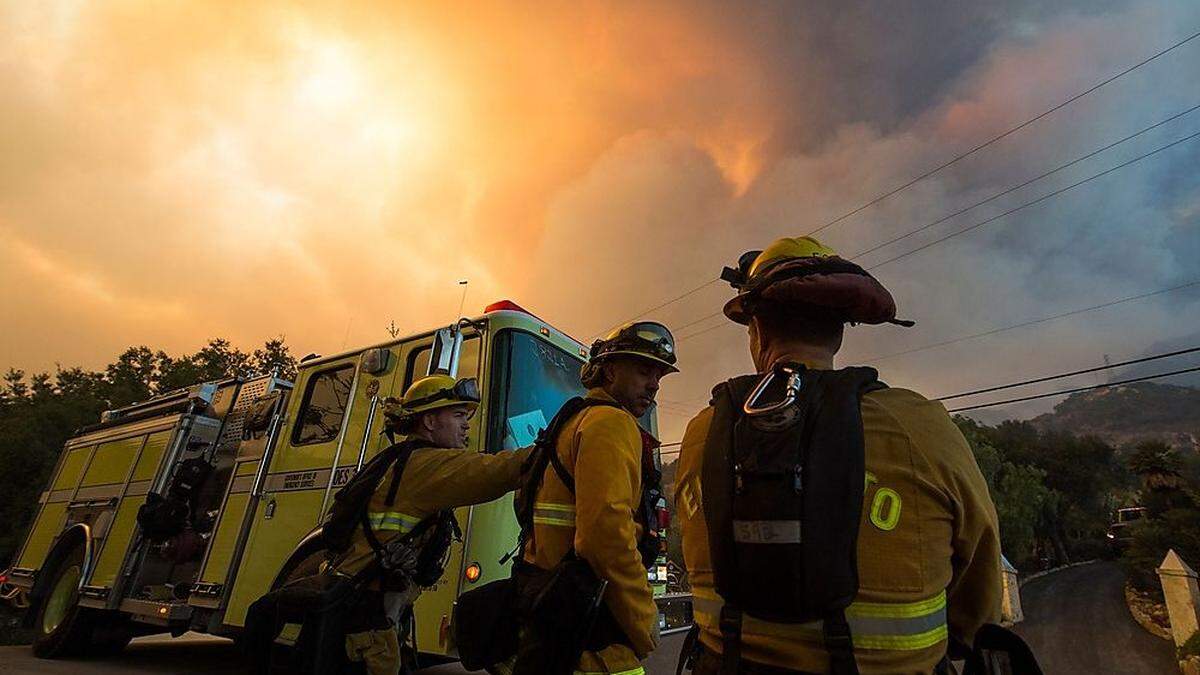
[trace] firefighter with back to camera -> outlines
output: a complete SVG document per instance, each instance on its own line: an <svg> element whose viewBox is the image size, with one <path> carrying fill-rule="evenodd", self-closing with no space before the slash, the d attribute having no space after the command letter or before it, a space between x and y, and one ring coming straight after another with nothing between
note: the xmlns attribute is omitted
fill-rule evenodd
<svg viewBox="0 0 1200 675"><path fill-rule="evenodd" d="M764 251L750 251L722 275L738 292L723 308L727 318L748 327L750 352L757 372L715 386L711 404L690 422L684 436L674 499L694 601L696 623L680 659L697 674L913 673L952 672L947 647L977 646L968 659L968 671L997 650L997 640L981 650L979 639L1001 630L1000 649L1013 664L1023 663L1023 646L1003 647L1012 636L998 627L1002 589L997 514L970 448L942 405L914 392L885 386L871 367L833 368L846 325L896 323L894 299L875 278L812 238L779 239ZM1035 666L1015 666L1010 672L1037 672Z"/></svg>

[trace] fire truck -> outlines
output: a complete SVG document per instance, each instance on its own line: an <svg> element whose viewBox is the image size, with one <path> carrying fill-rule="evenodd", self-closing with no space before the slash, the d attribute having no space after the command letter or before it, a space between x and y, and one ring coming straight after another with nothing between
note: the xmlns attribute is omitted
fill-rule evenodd
<svg viewBox="0 0 1200 675"><path fill-rule="evenodd" d="M26 622L37 630L33 651L41 657L118 650L137 634L191 631L235 637L244 626L249 604L286 581L316 572L326 556L317 531L336 491L372 456L387 446L380 403L388 396L399 396L413 380L436 371L479 380L483 400L472 422L469 447L480 452L502 452L529 445L568 398L584 393L578 377L587 347L513 303L504 301L488 306L481 316L366 348L302 361L294 384L273 374L199 384L105 413L97 424L81 429L66 444L41 498L37 516L7 578L27 607ZM416 602L416 639L422 653L454 657L449 625L454 601L463 590L510 574L498 561L513 547L518 531L510 496L456 512L464 537L453 546L444 576ZM657 594L665 590L665 561L649 573ZM653 409L639 423L656 433Z"/></svg>

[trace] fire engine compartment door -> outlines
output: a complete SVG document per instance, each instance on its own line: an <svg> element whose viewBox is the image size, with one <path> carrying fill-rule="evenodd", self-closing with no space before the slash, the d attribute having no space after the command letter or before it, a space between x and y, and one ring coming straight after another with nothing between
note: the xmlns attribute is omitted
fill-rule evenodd
<svg viewBox="0 0 1200 675"><path fill-rule="evenodd" d="M113 586L120 565L124 562L132 537L134 518L152 482L161 471L163 455L174 438L180 417L176 415L168 418L148 420L125 427L107 429L73 439L67 443L57 471L43 497L43 504L17 562L17 566L38 569L61 531L71 524L84 523L90 526L93 539L93 562L90 578L83 580L86 585L108 588Z"/></svg>
<svg viewBox="0 0 1200 675"><path fill-rule="evenodd" d="M356 455L368 406L364 404L366 376L360 372L358 355L350 355L336 360L309 366L300 373L287 405L286 420L280 432L253 516L239 564L233 575L222 574L216 562L228 567L230 559L211 561L201 581L217 584L232 576L223 623L233 626L242 626L248 605L268 591L278 572L301 540L317 526L323 504L328 497L333 467ZM214 552L235 547L238 534L234 529L217 533ZM253 497L247 491L229 495L226 508L246 510ZM252 480L254 468L240 466L235 481Z"/></svg>
<svg viewBox="0 0 1200 675"><path fill-rule="evenodd" d="M288 392L282 388L258 398L248 414L254 419L244 420L240 443L234 460L233 475L229 484L203 567L197 578L196 590L189 600L189 604L212 608L220 607L231 564L237 556L239 541L244 530L247 509L254 500L255 480L264 457L268 457L272 417L279 407L286 404Z"/></svg>

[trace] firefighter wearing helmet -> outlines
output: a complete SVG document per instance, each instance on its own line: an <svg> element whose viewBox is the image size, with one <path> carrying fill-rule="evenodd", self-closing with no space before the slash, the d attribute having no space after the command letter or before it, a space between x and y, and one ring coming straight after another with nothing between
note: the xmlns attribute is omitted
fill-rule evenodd
<svg viewBox="0 0 1200 675"><path fill-rule="evenodd" d="M951 644L970 645L981 627L1000 619L1001 575L997 515L970 447L941 404L912 391L885 386L871 367L833 368L846 324L900 324L892 295L866 271L810 237L780 239L762 251L750 251L721 275L737 292L723 309L728 319L748 327L750 353L757 372L717 385L711 404L689 423L682 443L673 513L681 520L684 555L694 595L695 629L682 655L695 673L942 673Z"/></svg>
<svg viewBox="0 0 1200 675"><path fill-rule="evenodd" d="M517 487L529 449L489 454L466 449L471 419L481 400L475 378L457 380L447 375L432 375L413 382L400 401L390 397L384 404L388 432L405 436L403 441L380 453L378 459L389 463L369 498L362 526L354 531L349 548L330 563L336 573L352 577L370 567L388 570L373 577L345 628L345 650L350 661L364 663L368 674L392 675L402 670L401 644L411 627L412 606L422 589L437 582L445 562L445 552L458 529L452 513L454 508L492 501ZM372 465L368 463L358 475L370 474Z"/></svg>
<svg viewBox="0 0 1200 675"><path fill-rule="evenodd" d="M581 381L588 390L586 397L569 400L551 422L544 437L545 457L535 452L531 471L517 498L518 519L522 527L522 541L514 576L523 628L516 660L495 670L520 675L554 675L573 672L643 674L640 662L658 645L657 610L646 572L665 548L665 531L658 510L666 505L661 490L661 476L652 455L659 442L637 422L653 405L661 378L677 371L674 338L664 325L644 320L621 326L592 345L588 362L581 369ZM552 611L542 597L579 597L580 593L595 600L594 615ZM576 627L584 629L585 639L575 641ZM592 585L560 581L589 578Z"/></svg>

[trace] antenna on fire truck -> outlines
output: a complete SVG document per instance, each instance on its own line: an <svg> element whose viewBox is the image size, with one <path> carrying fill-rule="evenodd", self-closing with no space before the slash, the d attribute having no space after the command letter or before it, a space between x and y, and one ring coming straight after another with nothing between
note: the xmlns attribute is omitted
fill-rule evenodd
<svg viewBox="0 0 1200 675"><path fill-rule="evenodd" d="M463 287L462 295L460 299L460 305L457 313L455 316L455 321L457 322L459 318L463 316L462 312L465 305L465 300L467 293L469 281L468 279L460 279L457 284Z"/></svg>

